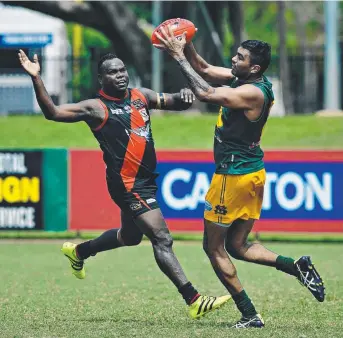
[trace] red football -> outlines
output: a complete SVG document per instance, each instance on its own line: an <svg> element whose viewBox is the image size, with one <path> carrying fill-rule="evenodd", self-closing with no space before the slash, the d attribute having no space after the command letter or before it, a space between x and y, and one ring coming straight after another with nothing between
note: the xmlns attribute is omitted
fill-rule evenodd
<svg viewBox="0 0 343 338"><path fill-rule="evenodd" d="M194 36L196 32L196 29L194 24L190 21L185 19L180 18L176 18L174 19L170 19L163 22L157 27L155 29L152 34L151 40L152 44L161 44L160 40L159 40L155 34L155 32L158 32L163 38L163 36L160 30L162 26L167 33L168 35L167 25L171 25L173 32L175 37L180 37L186 30L186 42L190 42Z"/></svg>

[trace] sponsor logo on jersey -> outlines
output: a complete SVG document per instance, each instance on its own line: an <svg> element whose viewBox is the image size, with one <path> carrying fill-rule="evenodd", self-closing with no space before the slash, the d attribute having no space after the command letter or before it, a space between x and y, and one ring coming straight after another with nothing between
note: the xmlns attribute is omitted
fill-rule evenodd
<svg viewBox="0 0 343 338"><path fill-rule="evenodd" d="M144 122L150 121L149 120L149 114L148 114L146 109L144 108L140 109L139 108L139 112L142 117Z"/></svg>
<svg viewBox="0 0 343 338"><path fill-rule="evenodd" d="M147 204L151 204L157 201L155 200L157 199L151 198L150 198L146 200Z"/></svg>
<svg viewBox="0 0 343 338"><path fill-rule="evenodd" d="M131 114L132 110L131 106L127 106L129 105L125 106L123 107L125 108L123 108L127 114Z"/></svg>
<svg viewBox="0 0 343 338"><path fill-rule="evenodd" d="M111 113L114 115L119 115L124 114L124 111L121 109L114 109L110 108Z"/></svg>
<svg viewBox="0 0 343 338"><path fill-rule="evenodd" d="M133 203L129 205L131 206L129 206L132 211L134 211L138 210L142 208L142 204L139 202L137 203Z"/></svg>
<svg viewBox="0 0 343 338"><path fill-rule="evenodd" d="M142 100L140 99L138 99L134 101L133 100L132 104L136 109L140 109L145 107L145 106Z"/></svg>
<svg viewBox="0 0 343 338"><path fill-rule="evenodd" d="M216 205L215 208L215 214L225 215L227 214L227 210L226 206L222 205Z"/></svg>
<svg viewBox="0 0 343 338"><path fill-rule="evenodd" d="M148 142L150 138L150 126L148 125L146 126L133 129L131 129L131 133L133 133L139 136L144 137Z"/></svg>

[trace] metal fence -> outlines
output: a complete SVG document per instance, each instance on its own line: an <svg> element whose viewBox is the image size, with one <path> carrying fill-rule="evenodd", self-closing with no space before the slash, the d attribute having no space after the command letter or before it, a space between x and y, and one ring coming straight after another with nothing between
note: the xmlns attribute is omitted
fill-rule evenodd
<svg viewBox="0 0 343 338"><path fill-rule="evenodd" d="M46 84L47 89L57 104L69 102L74 102L92 97L95 95L99 87L97 77L97 61L90 57L77 60L71 58L42 60L42 77ZM291 86L291 94L295 112L300 114L313 112L323 108L323 80L324 66L323 57L319 56L290 56L289 59ZM31 113L39 110L34 95L33 89L29 78L19 66L12 68L0 67L0 114ZM274 78L279 78L279 62L278 58L273 58L270 66L266 74ZM133 67L129 67L130 80L131 86L139 86L140 82ZM78 62L80 72L75 73L73 65Z"/></svg>
<svg viewBox="0 0 343 338"><path fill-rule="evenodd" d="M319 56L309 55L307 56L289 56L288 60L289 64L289 72L290 82L291 98L294 108L294 112L298 114L311 113L323 109L324 97L324 56ZM274 57L268 70L267 71L267 75L279 78L280 70L279 59L278 57Z"/></svg>

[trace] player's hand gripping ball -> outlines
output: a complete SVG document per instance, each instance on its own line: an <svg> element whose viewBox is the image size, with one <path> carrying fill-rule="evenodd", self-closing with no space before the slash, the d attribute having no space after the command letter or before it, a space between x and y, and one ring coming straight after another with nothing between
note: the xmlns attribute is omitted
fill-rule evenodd
<svg viewBox="0 0 343 338"><path fill-rule="evenodd" d="M185 19L180 18L176 18L174 19L170 19L163 22L157 27L155 29L152 34L151 41L153 45L157 45L162 43L160 41L158 38L155 34L155 32L156 32L163 36L161 32L161 27L165 28L163 29L168 32L167 26L170 24L175 37L181 39L183 33L186 32L186 40L188 44L193 38L197 30L194 24L190 21ZM157 46L155 46L157 48L162 49L164 49Z"/></svg>

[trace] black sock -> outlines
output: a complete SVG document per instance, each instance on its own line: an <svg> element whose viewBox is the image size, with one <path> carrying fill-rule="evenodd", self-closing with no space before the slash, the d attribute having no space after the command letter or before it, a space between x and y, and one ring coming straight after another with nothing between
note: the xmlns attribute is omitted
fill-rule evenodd
<svg viewBox="0 0 343 338"><path fill-rule="evenodd" d="M190 282L187 283L178 289L179 293L181 294L185 301L187 305L189 305L193 303L200 295Z"/></svg>
<svg viewBox="0 0 343 338"><path fill-rule="evenodd" d="M92 255L93 257L96 253L113 249L123 246L118 240L117 235L119 229L112 229L105 232L98 237L90 241L85 242L80 244L76 246L76 251L78 258L83 259L87 259Z"/></svg>
<svg viewBox="0 0 343 338"><path fill-rule="evenodd" d="M295 262L294 259L287 257L286 257L279 255L276 260L276 269L284 272L291 275L296 276L296 269L294 263Z"/></svg>
<svg viewBox="0 0 343 338"><path fill-rule="evenodd" d="M241 313L243 317L249 318L254 316L258 313L257 312L251 300L246 293L244 289L241 292L237 294L232 296L232 297L235 302L238 309Z"/></svg>

